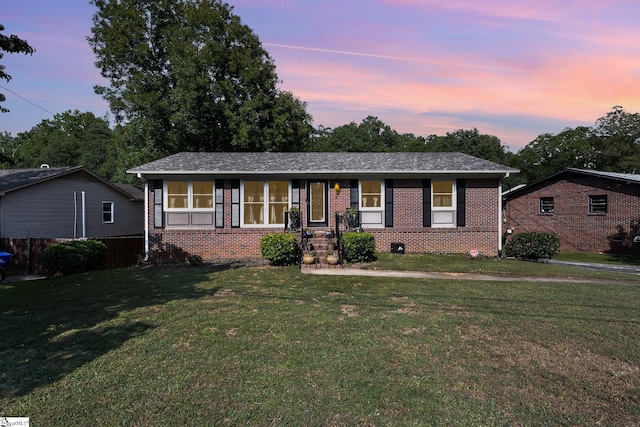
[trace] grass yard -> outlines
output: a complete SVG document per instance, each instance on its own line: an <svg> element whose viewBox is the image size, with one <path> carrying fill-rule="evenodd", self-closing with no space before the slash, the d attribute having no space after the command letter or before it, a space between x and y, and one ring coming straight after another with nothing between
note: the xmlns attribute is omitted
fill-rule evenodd
<svg viewBox="0 0 640 427"><path fill-rule="evenodd" d="M592 253L570 253L560 252L554 259L568 261L594 263L601 263L628 266L633 266L640 267L640 254L627 255L617 254L600 253L596 254Z"/></svg>
<svg viewBox="0 0 640 427"><path fill-rule="evenodd" d="M397 426L401 425L508 426L579 425L632 426L640 421L640 286L615 284L533 283L524 279L508 282L324 276L303 274L295 267L251 267L217 270L206 268L123 269L29 282L0 284L0 416L26 416L37 426L280 425L342 426L347 425ZM483 271L498 269L518 275L515 261L483 259L465 262ZM576 277L574 270L536 264L538 274ZM454 269L465 261L443 258Z"/></svg>

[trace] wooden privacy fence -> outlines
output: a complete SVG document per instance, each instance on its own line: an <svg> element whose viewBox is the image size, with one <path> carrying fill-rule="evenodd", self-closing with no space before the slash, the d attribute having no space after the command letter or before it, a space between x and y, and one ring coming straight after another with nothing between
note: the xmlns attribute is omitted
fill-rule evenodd
<svg viewBox="0 0 640 427"><path fill-rule="evenodd" d="M67 242L71 239L16 238L0 238L0 251L7 252L14 256L8 269L8 274L44 274L43 256L46 248L55 243ZM107 248L107 253L104 268L109 269L134 266L144 254L144 236L127 236L125 237L109 237L90 239L103 242Z"/></svg>

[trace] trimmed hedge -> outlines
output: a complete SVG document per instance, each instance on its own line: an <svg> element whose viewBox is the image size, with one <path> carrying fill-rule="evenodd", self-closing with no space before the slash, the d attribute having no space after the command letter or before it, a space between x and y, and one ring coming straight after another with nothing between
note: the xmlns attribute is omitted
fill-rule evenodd
<svg viewBox="0 0 640 427"><path fill-rule="evenodd" d="M375 258L375 240L373 234L364 232L346 232L342 234L343 254L343 258L348 262L352 262L352 263L373 261Z"/></svg>
<svg viewBox="0 0 640 427"><path fill-rule="evenodd" d="M506 256L511 257L537 260L541 258L552 258L559 252L560 242L559 238L554 234L550 233L532 232L530 233L520 233L515 235L505 244L504 251Z"/></svg>
<svg viewBox="0 0 640 427"><path fill-rule="evenodd" d="M100 241L92 240L79 240L69 242L57 243L50 246L44 251L43 262L45 268L49 274L63 274L63 275L80 273L95 270L102 266L106 258L107 250L106 245Z"/></svg>
<svg viewBox="0 0 640 427"><path fill-rule="evenodd" d="M274 265L293 265L298 263L299 257L299 248L296 234L291 233L273 233L262 236L260 244L262 257Z"/></svg>

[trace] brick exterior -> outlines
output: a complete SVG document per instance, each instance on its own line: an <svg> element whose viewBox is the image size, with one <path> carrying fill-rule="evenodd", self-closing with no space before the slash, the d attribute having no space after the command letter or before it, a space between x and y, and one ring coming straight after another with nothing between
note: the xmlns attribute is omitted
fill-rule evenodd
<svg viewBox="0 0 640 427"><path fill-rule="evenodd" d="M393 192L394 218L393 227L377 228L364 228L375 235L377 251L390 251L391 243L404 243L406 253L468 253L472 248L487 256L498 256L500 242L499 225L499 179L466 179L466 223L464 227L448 228L423 227L423 198L422 179L395 179ZM231 228L231 180L224 180L224 228L154 228L154 181L148 181L149 191L148 211L150 256L155 263L186 259L187 255L196 254L208 261L254 258L260 258L260 239L265 234L284 231L280 228ZM350 179L328 181L329 225L321 229L335 228L335 212L344 210L350 206ZM302 227L307 224L306 183L300 179L300 192ZM337 196L333 188L338 182L342 192Z"/></svg>
<svg viewBox="0 0 640 427"><path fill-rule="evenodd" d="M503 230L512 229L514 234L526 232L543 232L556 234L561 240L561 251L572 252L590 252L594 253L612 251L616 235L621 230L628 233L632 224L637 224L640 214L640 184L632 183L592 176L581 176L577 174L564 174L555 179L542 182L538 185L533 185L529 190L507 198L505 205L506 224ZM589 214L589 196L607 195L607 212L600 214ZM554 213L540 213L540 201L541 197L554 197Z"/></svg>

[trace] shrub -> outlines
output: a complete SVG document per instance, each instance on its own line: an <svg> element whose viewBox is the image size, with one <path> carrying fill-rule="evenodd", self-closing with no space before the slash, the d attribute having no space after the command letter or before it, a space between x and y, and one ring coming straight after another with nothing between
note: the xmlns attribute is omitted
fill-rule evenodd
<svg viewBox="0 0 640 427"><path fill-rule="evenodd" d="M559 238L555 234L549 233L534 232L530 233L522 233L514 235L504 246L505 256L528 259L552 258L559 252L560 242Z"/></svg>
<svg viewBox="0 0 640 427"><path fill-rule="evenodd" d="M95 270L102 266L105 260L107 249L105 244L99 241L91 240L81 240L54 244L50 246L45 250L43 258L44 266L48 273L53 274L59 273L64 274L72 274Z"/></svg>
<svg viewBox="0 0 640 427"><path fill-rule="evenodd" d="M361 232L346 232L342 234L343 250L343 257L348 262L364 262L373 261L375 258L374 254L375 252L375 242L373 234Z"/></svg>
<svg viewBox="0 0 640 427"><path fill-rule="evenodd" d="M291 233L273 233L262 236L260 244L262 256L272 264L275 265L292 265L298 263L299 255L299 250L297 236Z"/></svg>
<svg viewBox="0 0 640 427"><path fill-rule="evenodd" d="M200 255L194 254L188 256L187 260L187 264L191 267L198 267L202 265L203 263L203 259Z"/></svg>

